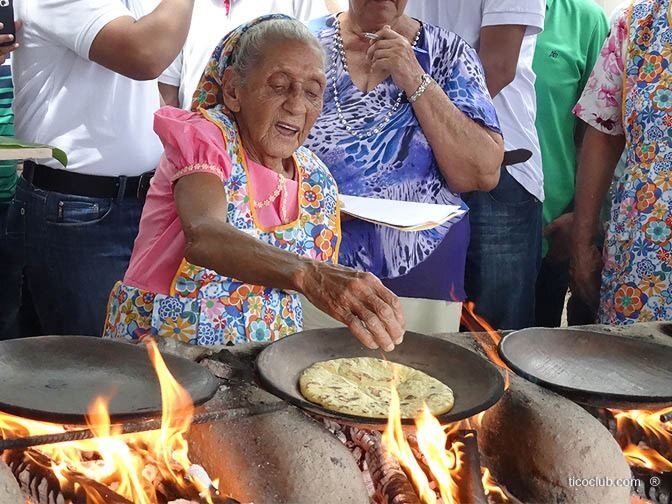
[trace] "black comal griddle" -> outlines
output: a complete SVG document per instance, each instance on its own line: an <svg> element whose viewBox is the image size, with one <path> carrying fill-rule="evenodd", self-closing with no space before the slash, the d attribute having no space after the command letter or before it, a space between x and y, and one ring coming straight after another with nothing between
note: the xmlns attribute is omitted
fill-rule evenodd
<svg viewBox="0 0 672 504"><path fill-rule="evenodd" d="M672 404L672 347L607 333L576 329L551 329L533 328L514 332L504 337L499 346L500 355L515 373L528 380L555 391L581 404L597 407L624 409L658 409Z"/></svg>
<svg viewBox="0 0 672 504"><path fill-rule="evenodd" d="M383 426L388 419L363 417L334 412L305 399L299 390L299 376L303 370L318 362L340 358L365 357L381 358L416 368L441 381L453 390L455 401L453 409L438 418L444 424L467 418L487 409L498 401L504 392L504 381L499 371L490 362L471 351L442 339L411 332L406 333L403 343L390 353L367 349L352 336L347 328L337 328L306 331L282 339L270 345L260 353L257 359L258 378L262 387L281 398L307 411L351 425ZM404 424L413 424L413 419L403 419Z"/></svg>
<svg viewBox="0 0 672 504"><path fill-rule="evenodd" d="M112 421L119 421L135 417L151 416L161 414L161 397L159 383L145 346L92 337L72 336L43 336L0 342L0 411L42 421L65 423L84 423L87 410L97 396L109 398L109 410ZM171 374L190 394L195 404L200 404L213 396L221 383L207 369L189 360L165 353L163 357Z"/></svg>

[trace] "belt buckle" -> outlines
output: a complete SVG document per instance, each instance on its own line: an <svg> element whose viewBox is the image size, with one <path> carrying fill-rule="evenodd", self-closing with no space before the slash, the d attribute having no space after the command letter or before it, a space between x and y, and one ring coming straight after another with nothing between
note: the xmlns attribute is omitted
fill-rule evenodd
<svg viewBox="0 0 672 504"><path fill-rule="evenodd" d="M146 172L140 175L136 192L137 199L143 199L146 195L150 187L151 180L155 172L154 171L150 172Z"/></svg>

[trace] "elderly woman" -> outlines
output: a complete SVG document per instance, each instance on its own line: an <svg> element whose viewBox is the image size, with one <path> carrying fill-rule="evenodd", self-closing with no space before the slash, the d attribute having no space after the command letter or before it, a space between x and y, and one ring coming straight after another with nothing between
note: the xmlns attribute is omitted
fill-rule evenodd
<svg viewBox="0 0 672 504"><path fill-rule="evenodd" d="M430 203L462 204L457 193L478 190L488 191L497 185L503 154L503 143L493 103L487 90L481 65L475 51L456 35L405 15L406 0L350 0L348 11L322 19L312 25L327 54L327 85L323 112L306 143L328 166L344 194ZM403 232L357 220L344 222L340 258L342 264L373 273L397 294L406 298L404 309L409 329L429 331L444 331L457 329L460 304L448 303L464 299L465 258L469 237L468 219L427 231Z"/></svg>
<svg viewBox="0 0 672 504"><path fill-rule="evenodd" d="M166 148L148 195L130 266L123 280L112 291L104 336L135 339L152 334L204 345L274 340L302 329L302 309L297 292L302 293L313 304L349 326L353 334L368 347L390 350L402 340L404 323L397 298L374 277L336 265L340 236L336 184L320 160L301 146L321 110L325 82L323 52L317 40L300 22L281 16L267 16L231 32L216 49L195 95L194 114L167 107L156 113L155 129Z"/></svg>
<svg viewBox="0 0 672 504"><path fill-rule="evenodd" d="M574 113L589 125L584 141L578 173L574 222L575 230L571 261L572 290L598 312L598 322L611 325L672 319L672 80L672 0L635 0L632 5L618 11L613 19L611 32ZM602 255L595 244L600 224L600 210L613 178L615 169L625 146L625 171L618 177L611 203L611 209Z"/></svg>

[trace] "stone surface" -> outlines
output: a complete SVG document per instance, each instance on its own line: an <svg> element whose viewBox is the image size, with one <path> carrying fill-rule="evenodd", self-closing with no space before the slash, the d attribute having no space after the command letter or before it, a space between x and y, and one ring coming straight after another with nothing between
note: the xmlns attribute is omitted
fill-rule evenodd
<svg viewBox="0 0 672 504"><path fill-rule="evenodd" d="M350 451L321 425L296 408L290 407L283 411L232 422L193 426L188 436L192 461L202 465L209 471L211 478L220 478L220 490L240 501L258 504L368 504L368 494L362 475ZM234 349L228 348L211 354L205 359L220 362L219 370L227 375L226 383L204 409L232 408L282 402L254 385L253 359L264 346L256 345L242 345Z"/></svg>
<svg viewBox="0 0 672 504"><path fill-rule="evenodd" d="M496 480L522 501L527 503L580 504L604 503L617 504L629 502L630 486L592 487L571 486L570 478L593 478L630 479L631 472L616 441L602 424L580 406L552 392L529 382L511 373L509 377L509 387L499 402L485 413L479 430L479 445L484 465L491 469ZM461 333L439 336L485 356L486 352L473 335ZM496 347L487 335L477 335L491 352Z"/></svg>
<svg viewBox="0 0 672 504"><path fill-rule="evenodd" d="M515 376L511 376L509 388L499 402L485 413L479 432L479 440L485 464L491 469L497 480L501 482L515 495L524 502L562 503L573 504L596 503L628 503L630 492L630 486L579 486L570 484L570 478L607 478L628 480L632 475L620 448L608 430L585 410L572 402Z"/></svg>
<svg viewBox="0 0 672 504"><path fill-rule="evenodd" d="M26 500L15 478L5 463L0 460L0 503L5 504L25 504Z"/></svg>

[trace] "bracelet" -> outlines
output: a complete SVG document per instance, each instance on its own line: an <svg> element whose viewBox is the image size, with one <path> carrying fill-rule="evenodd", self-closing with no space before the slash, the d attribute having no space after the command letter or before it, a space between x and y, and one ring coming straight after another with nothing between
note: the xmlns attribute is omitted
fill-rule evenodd
<svg viewBox="0 0 672 504"><path fill-rule="evenodd" d="M420 97L427 89L433 81L432 77L426 73L422 75L422 79L420 84L416 91L412 95L408 97L408 101L412 103L416 102Z"/></svg>

